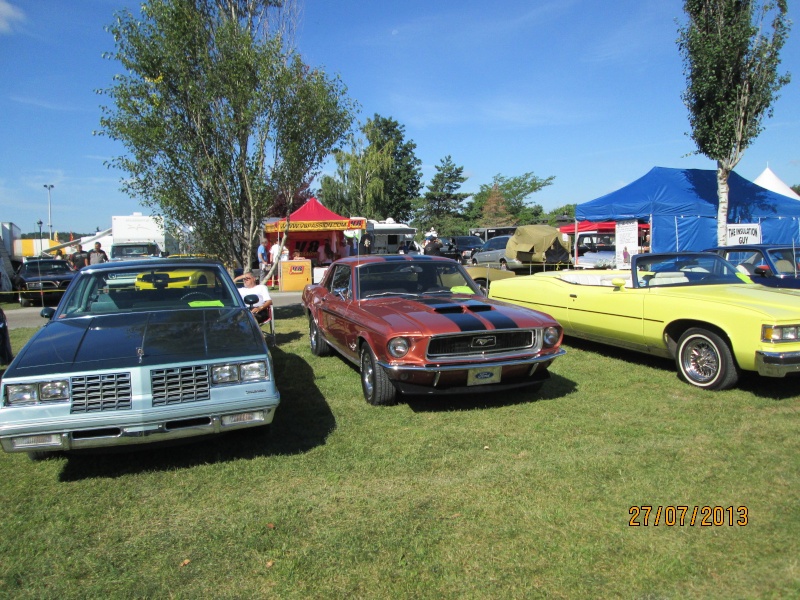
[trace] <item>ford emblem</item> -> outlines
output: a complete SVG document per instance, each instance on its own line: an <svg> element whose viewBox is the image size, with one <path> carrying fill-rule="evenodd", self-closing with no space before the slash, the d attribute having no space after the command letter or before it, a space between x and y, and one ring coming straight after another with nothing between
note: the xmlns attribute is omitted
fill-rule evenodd
<svg viewBox="0 0 800 600"><path fill-rule="evenodd" d="M494 373L490 371L486 371L488 372L482 372L475 374L475 378L480 380L484 380L492 378L494 375Z"/></svg>

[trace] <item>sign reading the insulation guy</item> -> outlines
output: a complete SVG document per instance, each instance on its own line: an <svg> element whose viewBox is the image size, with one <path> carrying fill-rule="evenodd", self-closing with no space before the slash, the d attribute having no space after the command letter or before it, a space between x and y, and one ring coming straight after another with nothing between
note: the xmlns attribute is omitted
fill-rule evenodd
<svg viewBox="0 0 800 600"><path fill-rule="evenodd" d="M757 244L761 244L761 233L760 224L727 224L727 245Z"/></svg>

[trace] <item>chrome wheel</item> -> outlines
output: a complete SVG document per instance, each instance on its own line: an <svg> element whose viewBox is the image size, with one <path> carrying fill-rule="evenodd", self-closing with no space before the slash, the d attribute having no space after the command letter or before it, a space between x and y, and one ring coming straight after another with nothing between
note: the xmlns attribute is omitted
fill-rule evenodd
<svg viewBox="0 0 800 600"><path fill-rule="evenodd" d="M681 377L687 382L700 388L718 390L727 389L733 386L738 379L738 371L729 346L718 334L698 328L693 328L686 331L679 340L676 361Z"/></svg>

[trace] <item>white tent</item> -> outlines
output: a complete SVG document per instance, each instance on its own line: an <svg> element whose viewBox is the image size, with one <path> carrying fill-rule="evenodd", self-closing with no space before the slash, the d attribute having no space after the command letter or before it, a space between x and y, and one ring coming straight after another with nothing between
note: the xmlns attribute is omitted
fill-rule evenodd
<svg viewBox="0 0 800 600"><path fill-rule="evenodd" d="M754 183L764 188L779 194L798 200L800 200L800 196L785 183L767 166L764 171L754 180Z"/></svg>

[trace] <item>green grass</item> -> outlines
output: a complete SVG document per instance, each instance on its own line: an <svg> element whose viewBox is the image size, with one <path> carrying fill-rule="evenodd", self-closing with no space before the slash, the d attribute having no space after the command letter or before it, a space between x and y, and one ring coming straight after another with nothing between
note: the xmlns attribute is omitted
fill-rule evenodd
<svg viewBox="0 0 800 600"><path fill-rule="evenodd" d="M252 430L188 445L135 452L59 457L35 463L23 455L0 454L0 596L18 598L152 597L201 598L787 598L800 596L799 379L774 380L748 375L735 390L709 394L679 382L671 362L572 341L540 393L518 392L463 398L411 398L392 408L370 407L362 398L357 372L337 356L319 359L310 355L305 322L296 308L278 309L278 345L273 354L282 401L270 432ZM747 506L747 526L629 526L630 506ZM33 330L12 330L15 352Z"/></svg>

